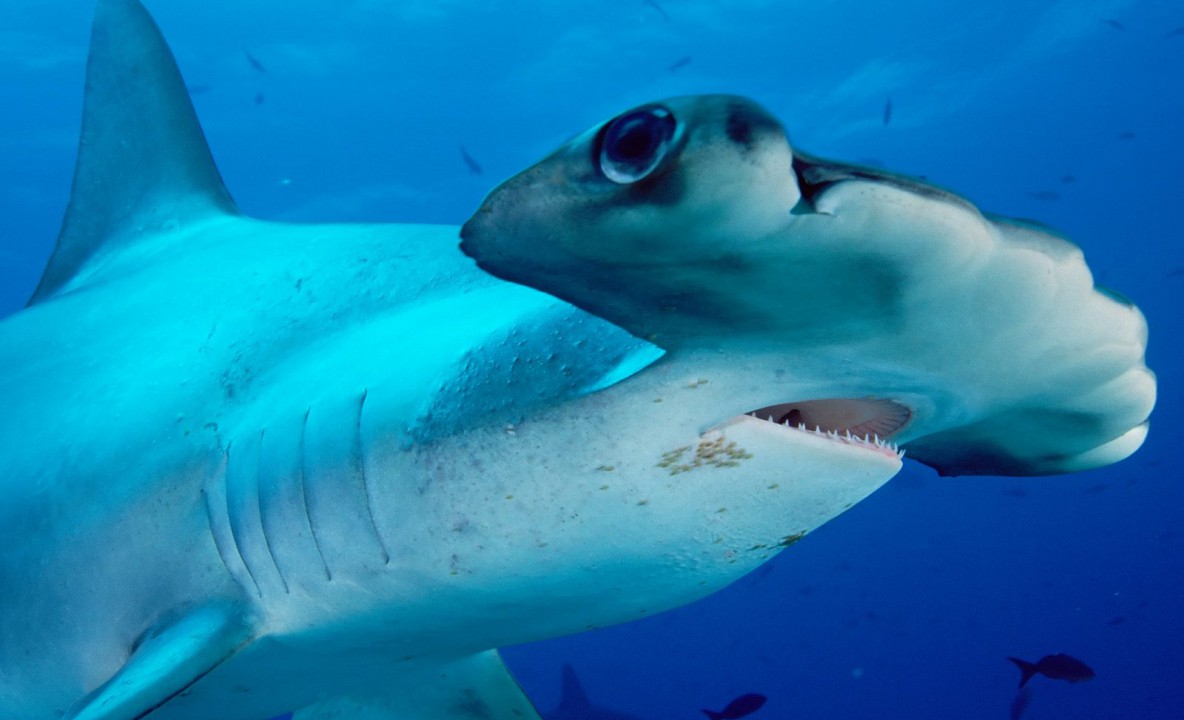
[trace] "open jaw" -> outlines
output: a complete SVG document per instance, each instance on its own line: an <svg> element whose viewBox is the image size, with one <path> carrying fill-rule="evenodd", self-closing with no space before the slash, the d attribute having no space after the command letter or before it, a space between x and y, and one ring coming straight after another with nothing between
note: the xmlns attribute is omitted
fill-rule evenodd
<svg viewBox="0 0 1184 720"><path fill-rule="evenodd" d="M891 400L874 398L834 398L772 404L749 412L744 415L784 428L784 432L805 433L848 445L865 447L871 450L903 457L903 453L891 439L907 425L912 416L911 409Z"/></svg>

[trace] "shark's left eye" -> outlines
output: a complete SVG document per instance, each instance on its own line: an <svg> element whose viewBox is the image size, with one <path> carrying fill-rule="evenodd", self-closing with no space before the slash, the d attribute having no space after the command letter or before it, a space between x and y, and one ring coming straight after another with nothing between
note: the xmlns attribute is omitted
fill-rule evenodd
<svg viewBox="0 0 1184 720"><path fill-rule="evenodd" d="M656 169L670 149L677 125L674 115L664 107L652 106L624 114L609 123L601 135L598 156L600 170L608 180L620 184L631 184L644 178Z"/></svg>

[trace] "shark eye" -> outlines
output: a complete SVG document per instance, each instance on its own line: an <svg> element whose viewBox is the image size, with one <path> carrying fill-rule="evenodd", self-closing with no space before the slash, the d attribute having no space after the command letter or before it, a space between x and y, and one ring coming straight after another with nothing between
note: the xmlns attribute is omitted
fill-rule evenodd
<svg viewBox="0 0 1184 720"><path fill-rule="evenodd" d="M631 184L644 178L654 171L665 157L671 146L677 123L672 113L663 107L653 106L627 113L611 121L601 135L598 156L600 170L608 180L620 184Z"/></svg>

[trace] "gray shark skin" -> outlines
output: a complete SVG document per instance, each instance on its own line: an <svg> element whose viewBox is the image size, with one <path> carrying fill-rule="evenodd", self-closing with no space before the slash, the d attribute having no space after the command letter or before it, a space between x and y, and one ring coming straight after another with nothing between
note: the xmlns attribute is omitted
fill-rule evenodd
<svg viewBox="0 0 1184 720"><path fill-rule="evenodd" d="M665 351L561 300L484 274L459 251L456 227L396 225L301 225L264 222L240 214L218 176L172 56L146 10L133 0L99 0L94 23L80 148L73 191L55 253L29 306L0 323L0 705L2 720L260 720L295 710L297 720L530 720L539 716L505 669L494 648L628 620L683 604L723 587L875 490L900 470L899 454L881 443L798 432L725 409L748 369L703 362L700 352Z"/></svg>
<svg viewBox="0 0 1184 720"><path fill-rule="evenodd" d="M772 395L777 400L757 415L811 429L876 433L904 446L910 455L946 474L1048 475L1108 465L1133 453L1145 438L1156 393L1155 378L1144 363L1148 326L1137 307L1095 285L1079 248L1033 223L983 215L971 202L940 188L883 171L814 158L792 147L779 121L745 98L718 95L675 98L638 107L587 130L535 166L499 186L462 229L463 248L485 271L548 292L680 355L693 354L737 380L720 411L742 412Z"/></svg>

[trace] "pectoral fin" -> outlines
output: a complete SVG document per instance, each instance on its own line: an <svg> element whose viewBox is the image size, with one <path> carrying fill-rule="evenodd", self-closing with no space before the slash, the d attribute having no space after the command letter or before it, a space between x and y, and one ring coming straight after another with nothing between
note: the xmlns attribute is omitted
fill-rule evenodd
<svg viewBox="0 0 1184 720"><path fill-rule="evenodd" d="M244 616L231 606L208 606L189 611L148 631L138 644L126 664L109 680L80 701L64 716L63 720L138 720L177 695L231 656L251 640L252 629Z"/></svg>
<svg viewBox="0 0 1184 720"><path fill-rule="evenodd" d="M542 720L540 716L503 663L497 651L489 651L460 660L418 669L381 686L331 698L296 712L293 720Z"/></svg>

